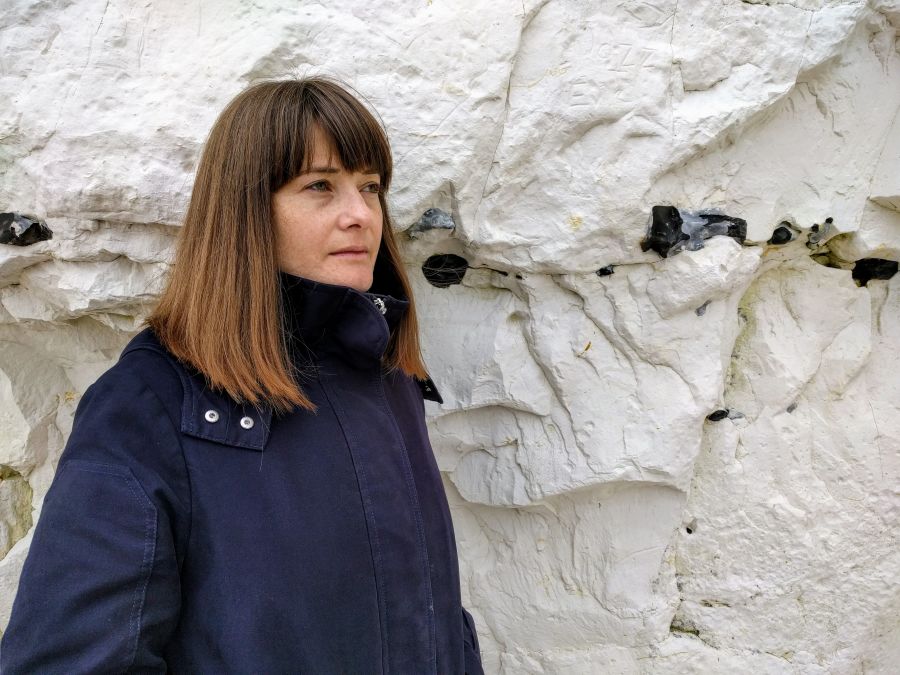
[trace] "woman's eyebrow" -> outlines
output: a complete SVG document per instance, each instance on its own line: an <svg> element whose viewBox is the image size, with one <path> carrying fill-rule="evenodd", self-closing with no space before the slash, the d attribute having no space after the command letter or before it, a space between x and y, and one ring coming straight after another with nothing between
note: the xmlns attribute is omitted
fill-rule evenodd
<svg viewBox="0 0 900 675"><path fill-rule="evenodd" d="M302 170L297 176L313 173L324 173L328 174L339 173L342 169L332 166L324 166L320 167L312 167ZM376 168L368 168L361 169L357 172L365 175L380 175L380 172Z"/></svg>
<svg viewBox="0 0 900 675"><path fill-rule="evenodd" d="M302 175L312 173L339 173L341 169L331 166L325 166L323 167L311 167L303 170L297 175Z"/></svg>

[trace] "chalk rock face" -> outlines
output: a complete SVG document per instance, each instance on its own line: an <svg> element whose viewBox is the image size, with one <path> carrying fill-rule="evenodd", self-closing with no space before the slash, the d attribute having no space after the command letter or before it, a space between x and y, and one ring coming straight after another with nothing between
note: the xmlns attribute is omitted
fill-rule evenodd
<svg viewBox="0 0 900 675"><path fill-rule="evenodd" d="M476 618L487 673L894 673L900 658L900 491L900 275L890 275L900 257L900 4L893 0L575 2L538 0L307 3L288 2L148 3L7 0L1 18L0 211L42 222L53 238L0 247L0 628L6 623L33 529L82 393L118 356L163 287L202 144L216 115L236 93L257 80L328 73L350 82L382 115L397 165L390 201L417 300L425 357L445 404L427 403L432 440L454 514L465 602ZM666 231L666 246L647 246L652 214L676 214L687 229Z"/></svg>

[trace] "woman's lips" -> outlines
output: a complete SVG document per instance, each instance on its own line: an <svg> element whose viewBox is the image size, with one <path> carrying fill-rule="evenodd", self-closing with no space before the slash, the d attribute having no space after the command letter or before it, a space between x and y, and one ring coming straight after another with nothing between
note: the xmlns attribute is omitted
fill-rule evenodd
<svg viewBox="0 0 900 675"><path fill-rule="evenodd" d="M335 252L330 255L343 258L364 258L368 257L368 252L364 250L353 250L349 251L343 251Z"/></svg>

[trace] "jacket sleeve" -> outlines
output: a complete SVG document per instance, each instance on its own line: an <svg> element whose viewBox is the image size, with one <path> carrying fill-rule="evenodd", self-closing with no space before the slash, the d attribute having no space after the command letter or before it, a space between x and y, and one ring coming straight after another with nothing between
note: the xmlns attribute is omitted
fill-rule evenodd
<svg viewBox="0 0 900 675"><path fill-rule="evenodd" d="M180 605L179 554L188 532L190 499L179 433L157 394L141 381L136 369L125 367L122 360L87 390L76 412L73 429L42 510L20 581L10 620L0 647L0 671L6 675L39 673L166 672L163 650L177 623Z"/></svg>
<svg viewBox="0 0 900 675"><path fill-rule="evenodd" d="M474 620L471 614L463 608L464 642L465 670L466 675L484 675L481 659L479 645Z"/></svg>

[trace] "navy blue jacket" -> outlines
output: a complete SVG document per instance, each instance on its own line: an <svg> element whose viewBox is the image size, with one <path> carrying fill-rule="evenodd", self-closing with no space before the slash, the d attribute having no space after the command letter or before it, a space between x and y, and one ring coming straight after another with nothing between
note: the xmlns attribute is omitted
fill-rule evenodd
<svg viewBox="0 0 900 675"><path fill-rule="evenodd" d="M381 361L391 331L408 307L407 301L282 275L293 348L304 391L318 408L316 414L299 409L281 416L236 402L206 387L202 377L173 358L147 329L131 340L117 364L88 389L77 409L73 431L43 506L0 653L0 670L4 675L66 673L377 673L482 673L473 618L460 605L457 557L450 513L425 426L423 395L439 399L432 382L421 383L399 372L386 373Z"/></svg>

